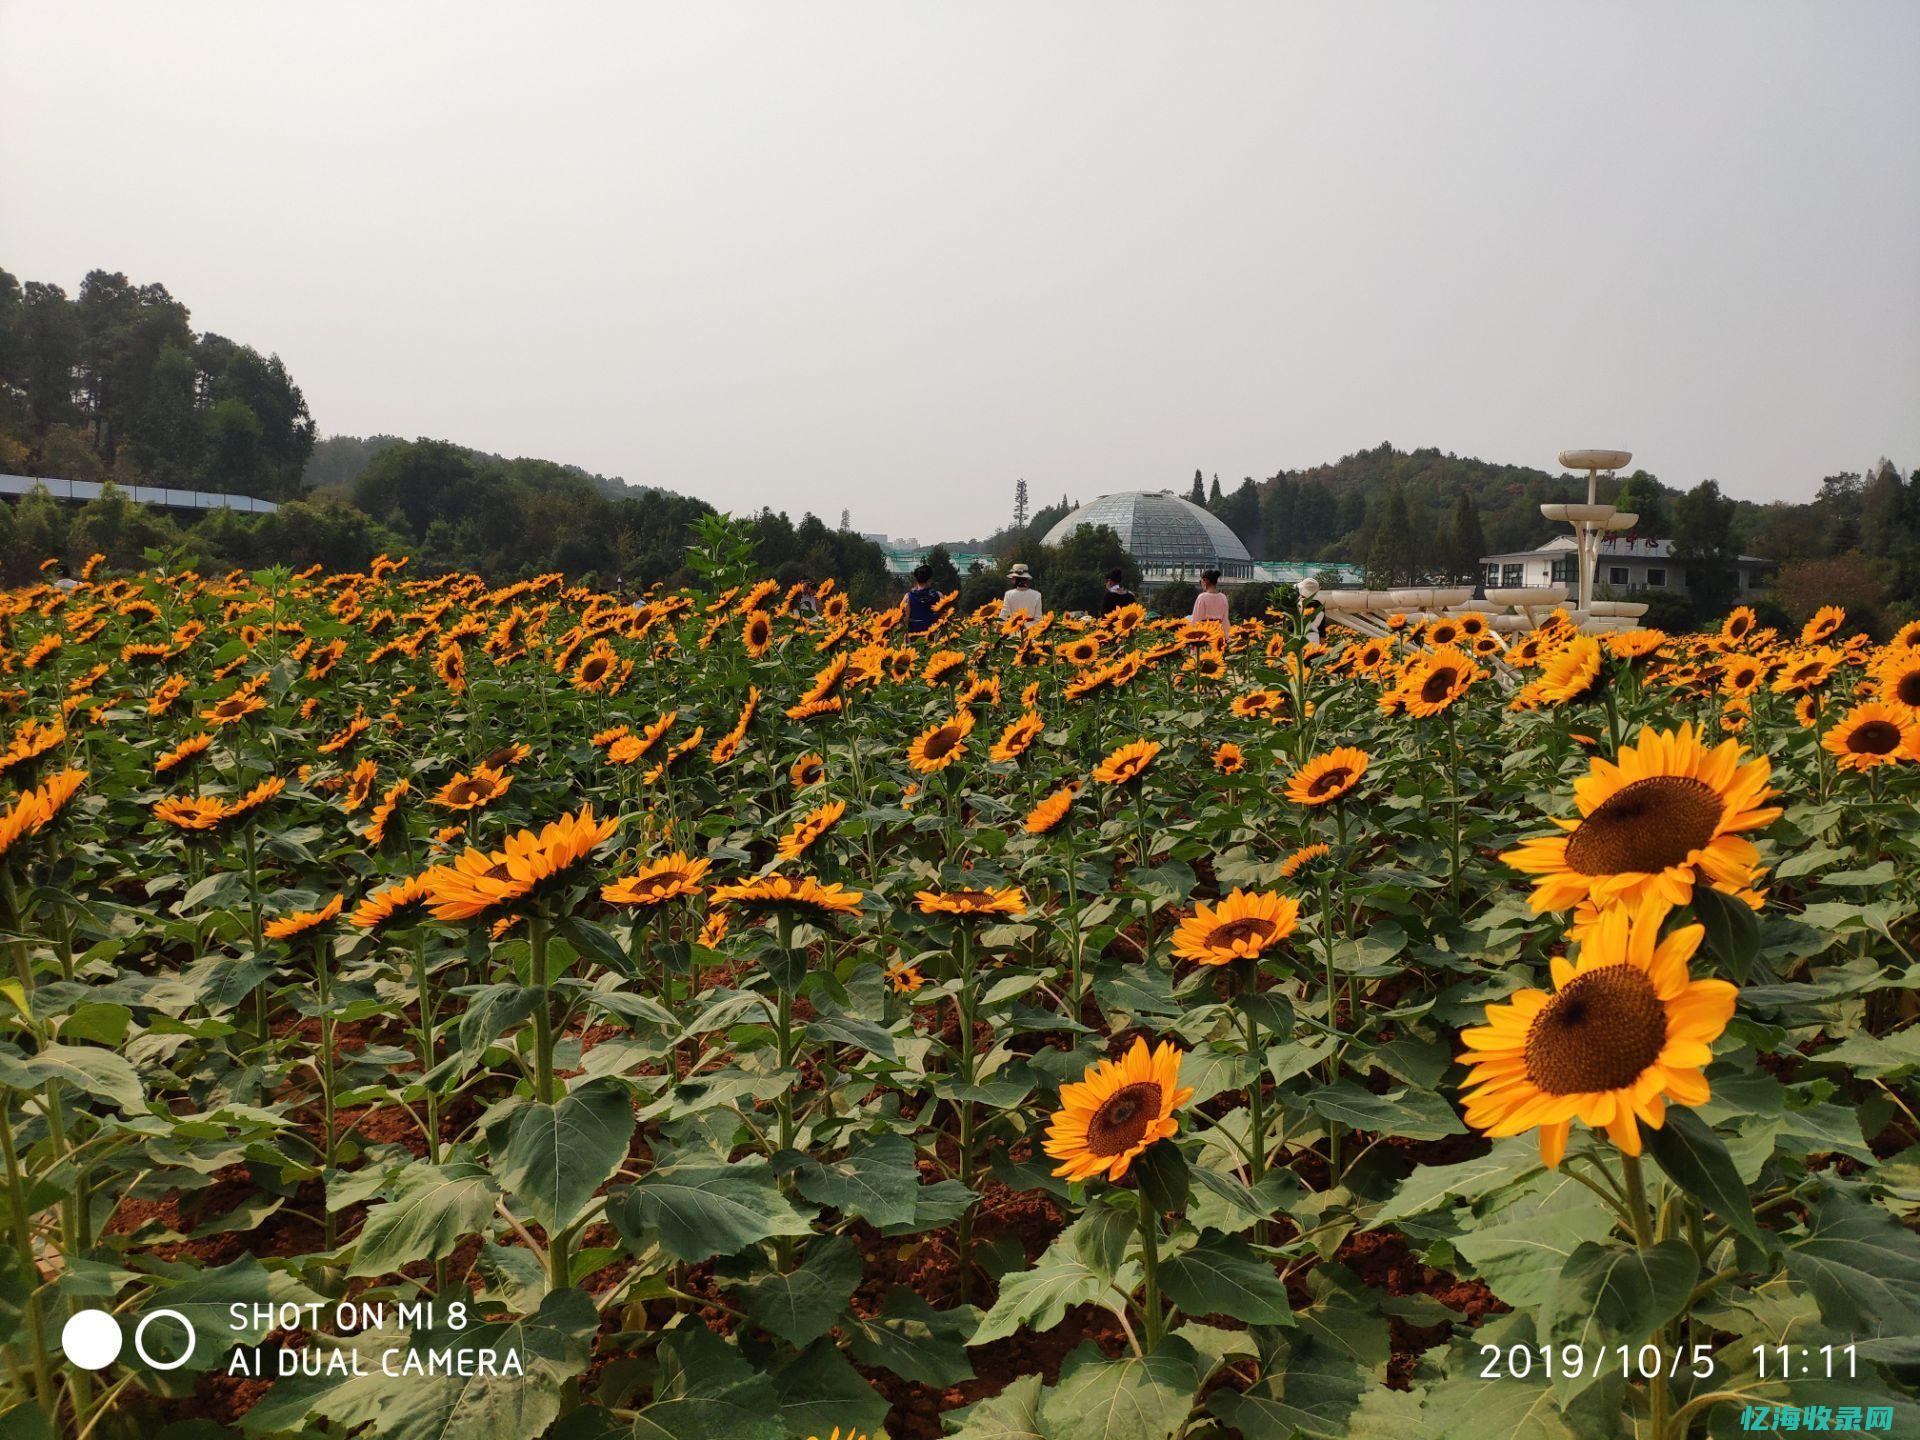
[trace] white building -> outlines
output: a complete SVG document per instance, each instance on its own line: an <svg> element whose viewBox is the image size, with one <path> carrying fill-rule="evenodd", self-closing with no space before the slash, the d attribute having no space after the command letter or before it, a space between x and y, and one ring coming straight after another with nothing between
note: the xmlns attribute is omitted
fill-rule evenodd
<svg viewBox="0 0 1920 1440"><path fill-rule="evenodd" d="M1686 561L1673 559L1671 541L1609 535L1600 540L1594 580L1595 595L1614 596L1637 591L1671 591L1683 595L1687 592ZM1564 586L1571 600L1578 592L1574 537L1568 536L1553 539L1537 549L1483 556L1480 563L1486 589ZM1764 590L1767 573L1775 563L1758 557L1741 555L1734 558L1738 591L1742 596Z"/></svg>

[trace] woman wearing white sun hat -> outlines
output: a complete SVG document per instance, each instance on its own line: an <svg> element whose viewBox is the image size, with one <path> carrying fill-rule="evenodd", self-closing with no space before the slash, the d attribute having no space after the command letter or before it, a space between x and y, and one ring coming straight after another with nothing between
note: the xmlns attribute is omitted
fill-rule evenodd
<svg viewBox="0 0 1920 1440"><path fill-rule="evenodd" d="M1016 615L1023 616L1027 623L1037 622L1042 614L1042 603L1040 594L1033 584L1033 578L1027 565L1020 563L1009 567L1008 576L1010 587L1003 596L999 617L1004 621Z"/></svg>

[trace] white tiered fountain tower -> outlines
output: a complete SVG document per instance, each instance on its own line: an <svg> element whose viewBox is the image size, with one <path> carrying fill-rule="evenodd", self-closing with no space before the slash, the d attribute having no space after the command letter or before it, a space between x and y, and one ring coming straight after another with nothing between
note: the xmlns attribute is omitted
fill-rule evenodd
<svg viewBox="0 0 1920 1440"><path fill-rule="evenodd" d="M1569 597L1560 586L1489 588L1483 600L1474 600L1472 587L1419 587L1381 591L1351 590L1321 591L1311 579L1299 587L1304 597L1317 596L1332 620L1369 635L1386 635L1385 616L1398 611L1412 619L1429 620L1441 614L1486 613L1495 632L1509 634L1533 630L1553 611L1566 607ZM1632 453L1618 450L1576 449L1560 452L1559 462L1566 470L1588 472L1587 502L1542 504L1542 517L1573 526L1577 579L1575 607L1569 614L1583 632L1600 632L1632 628L1648 608L1645 603L1595 600L1593 590L1602 539L1608 533L1632 529L1639 517L1596 499L1600 472L1611 474L1631 462Z"/></svg>

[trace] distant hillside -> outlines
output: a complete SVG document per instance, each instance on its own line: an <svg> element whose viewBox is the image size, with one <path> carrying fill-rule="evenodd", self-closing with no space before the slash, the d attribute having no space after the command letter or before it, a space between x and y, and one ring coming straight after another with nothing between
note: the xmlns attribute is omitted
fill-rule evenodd
<svg viewBox="0 0 1920 1440"><path fill-rule="evenodd" d="M316 441L301 480L310 494L345 494L376 455L391 447L405 443L398 435L378 434L369 436L331 435ZM575 465L553 462L559 471L587 480L606 497L613 499L640 498L650 493L664 493L656 487L636 485L619 477L602 476ZM515 458L462 446L476 461L506 464Z"/></svg>

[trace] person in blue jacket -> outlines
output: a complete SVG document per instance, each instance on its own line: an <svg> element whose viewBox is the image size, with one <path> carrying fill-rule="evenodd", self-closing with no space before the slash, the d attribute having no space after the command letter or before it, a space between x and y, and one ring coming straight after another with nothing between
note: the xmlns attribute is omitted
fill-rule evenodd
<svg viewBox="0 0 1920 1440"><path fill-rule="evenodd" d="M935 603L938 597L932 585L932 570L922 564L912 572L913 583L906 593L905 601L908 635L922 634L931 628L935 620Z"/></svg>

